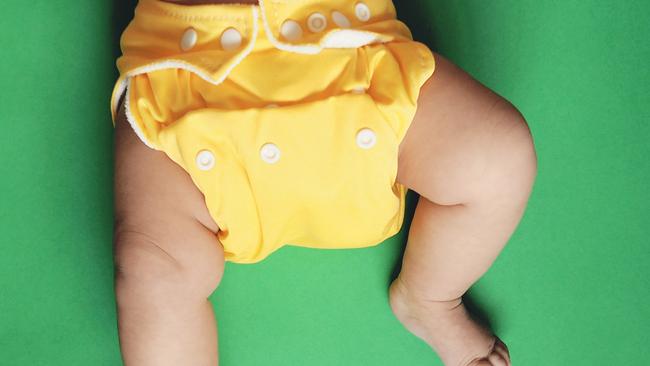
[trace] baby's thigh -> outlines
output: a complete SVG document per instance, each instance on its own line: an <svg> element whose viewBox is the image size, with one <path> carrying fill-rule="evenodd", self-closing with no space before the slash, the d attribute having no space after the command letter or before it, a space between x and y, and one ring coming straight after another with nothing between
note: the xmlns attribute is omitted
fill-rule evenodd
<svg viewBox="0 0 650 366"><path fill-rule="evenodd" d="M219 228L208 213L203 196L186 172L163 153L149 148L138 139L125 117L123 105L121 104L116 122L114 145L115 154L114 185L114 252L116 280L147 288L165 286L171 293L178 290L191 291L201 296L209 296L219 283L223 272L224 260L223 248L216 235ZM122 285L116 282L116 288Z"/></svg>
<svg viewBox="0 0 650 366"><path fill-rule="evenodd" d="M432 76L422 87L415 116L400 146L397 180L404 185L430 200L439 204L450 205L474 201L491 194L490 190L504 186L516 181L531 180L535 160L531 135L526 122L517 109L508 101L479 82L467 73L439 54L434 54L437 65Z"/></svg>

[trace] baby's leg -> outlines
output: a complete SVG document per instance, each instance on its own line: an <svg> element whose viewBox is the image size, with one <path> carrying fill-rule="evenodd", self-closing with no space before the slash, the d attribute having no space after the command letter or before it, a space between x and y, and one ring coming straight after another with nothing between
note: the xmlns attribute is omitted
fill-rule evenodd
<svg viewBox="0 0 650 366"><path fill-rule="evenodd" d="M467 316L461 297L489 268L515 229L524 211L536 174L536 155L528 126L518 111L508 102L479 83L443 57L435 53L437 63L435 72L422 89L417 113L401 145L397 180L420 195L411 226L400 275L390 286L391 305L396 315L408 329L433 347L447 366L468 365L510 365L507 348L488 331L479 326Z"/></svg>
<svg viewBox="0 0 650 366"><path fill-rule="evenodd" d="M123 359L126 366L175 365L215 366L218 362L216 322L211 304L207 298L219 284L224 266L223 248L215 235L219 228L208 214L202 196L185 172L162 153L148 148L138 139L126 120L121 105L115 131L115 222L114 233L115 291L117 304L119 337Z"/></svg>

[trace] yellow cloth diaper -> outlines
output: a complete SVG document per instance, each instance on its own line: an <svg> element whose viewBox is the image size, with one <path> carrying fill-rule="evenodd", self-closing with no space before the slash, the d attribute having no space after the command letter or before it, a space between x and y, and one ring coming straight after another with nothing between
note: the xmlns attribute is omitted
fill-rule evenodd
<svg viewBox="0 0 650 366"><path fill-rule="evenodd" d="M111 109L114 122L118 103L124 92L127 119L146 146L162 151L186 171L204 195L207 208L221 230L216 234L224 247L226 260L241 263L258 262L285 244L316 248L350 248L376 245L400 231L403 222L406 187L396 182L398 148L414 115L420 88L434 71L434 57L424 44L413 41L409 29L397 19L392 0L259 0L259 5L230 4L182 5L153 0L139 0L134 17L120 39L123 55L116 61L120 74L112 94Z"/></svg>

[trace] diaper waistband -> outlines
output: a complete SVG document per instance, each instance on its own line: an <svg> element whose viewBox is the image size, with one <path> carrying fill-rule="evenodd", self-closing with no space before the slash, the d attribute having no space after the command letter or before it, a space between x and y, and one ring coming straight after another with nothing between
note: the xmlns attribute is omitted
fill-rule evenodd
<svg viewBox="0 0 650 366"><path fill-rule="evenodd" d="M310 55L317 54L328 48L355 48L377 43L396 41L411 41L412 37L408 27L396 18L395 8L391 0L364 0L360 1L340 0L259 0L259 4L222 4L184 5L156 0L139 0L134 17L122 35L120 43L122 56L116 61L120 76L115 86L111 100L111 110L114 122L118 102L127 85L129 77L157 70L179 68L191 71L212 84L218 85L225 79L232 69L253 51L272 49L293 53Z"/></svg>

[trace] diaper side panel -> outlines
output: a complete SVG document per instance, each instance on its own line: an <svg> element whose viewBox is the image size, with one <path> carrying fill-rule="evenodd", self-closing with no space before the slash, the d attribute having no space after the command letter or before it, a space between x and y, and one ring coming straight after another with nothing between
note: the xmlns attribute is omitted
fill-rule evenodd
<svg viewBox="0 0 650 366"><path fill-rule="evenodd" d="M398 142L402 141L415 115L421 88L426 81L431 77L435 69L435 60L432 51L424 44L414 41L405 42L391 42L383 44L364 47L367 55L369 65L368 69L372 86L370 91L374 98L378 107L392 126L397 136Z"/></svg>

